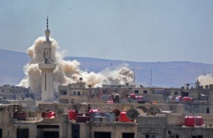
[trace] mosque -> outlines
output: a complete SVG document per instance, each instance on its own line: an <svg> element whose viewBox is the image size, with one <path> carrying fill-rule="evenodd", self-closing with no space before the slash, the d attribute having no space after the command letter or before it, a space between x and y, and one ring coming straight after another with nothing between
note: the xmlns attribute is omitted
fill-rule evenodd
<svg viewBox="0 0 213 138"><path fill-rule="evenodd" d="M213 87L203 88L198 87L194 89L156 88L148 88L141 86L137 86L127 83L123 85L105 85L96 88L92 87L88 87L81 77L77 82L58 87L58 101L54 100L54 91L53 74L57 67L55 60L53 56L52 42L50 38L50 31L48 27L48 18L47 20L47 28L45 32L45 40L42 45L40 53L41 57L38 66L41 72L40 84L41 84L41 100L0 100L0 138L213 138L213 126L212 103L211 99L213 91ZM209 96L203 98L201 94ZM180 95L179 99L176 98ZM167 97L173 97L174 99Z"/></svg>

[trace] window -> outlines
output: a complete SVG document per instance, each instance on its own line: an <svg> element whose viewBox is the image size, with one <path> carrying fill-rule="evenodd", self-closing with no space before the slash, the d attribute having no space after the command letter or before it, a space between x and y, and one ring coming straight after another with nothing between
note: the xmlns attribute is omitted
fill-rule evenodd
<svg viewBox="0 0 213 138"><path fill-rule="evenodd" d="M157 138L157 135L155 134L146 134L146 137L144 138Z"/></svg>
<svg viewBox="0 0 213 138"><path fill-rule="evenodd" d="M137 90L135 90L134 93L136 93L136 94L140 92Z"/></svg>
<svg viewBox="0 0 213 138"><path fill-rule="evenodd" d="M29 129L17 129L17 138L29 138Z"/></svg>
<svg viewBox="0 0 213 138"><path fill-rule="evenodd" d="M175 91L175 95L178 95L178 93L179 92Z"/></svg>
<svg viewBox="0 0 213 138"><path fill-rule="evenodd" d="M179 138L179 135L171 135L170 138Z"/></svg>
<svg viewBox="0 0 213 138"><path fill-rule="evenodd" d="M80 92L78 92L78 96L80 96Z"/></svg>
<svg viewBox="0 0 213 138"><path fill-rule="evenodd" d="M74 90L73 95L76 95L76 92Z"/></svg>
<svg viewBox="0 0 213 138"><path fill-rule="evenodd" d="M209 112L209 108L206 108L206 113L209 114L210 110Z"/></svg>
<svg viewBox="0 0 213 138"><path fill-rule="evenodd" d="M188 92L182 92L182 96L181 94L182 97L187 96L185 97L189 96Z"/></svg>
<svg viewBox="0 0 213 138"><path fill-rule="evenodd" d="M161 90L155 90L154 93L157 94L163 94L165 92Z"/></svg>
<svg viewBox="0 0 213 138"><path fill-rule="evenodd" d="M111 138L111 133L109 132L94 132L94 138Z"/></svg>
<svg viewBox="0 0 213 138"><path fill-rule="evenodd" d="M72 124L71 130L72 134L72 138L80 138L80 128L79 124Z"/></svg>
<svg viewBox="0 0 213 138"><path fill-rule="evenodd" d="M44 131L43 133L43 137L46 138L59 138L59 131Z"/></svg>
<svg viewBox="0 0 213 138"><path fill-rule="evenodd" d="M67 95L67 91L66 90L62 90L61 93L61 95Z"/></svg>
<svg viewBox="0 0 213 138"><path fill-rule="evenodd" d="M167 93L168 96L172 94L171 93L169 90Z"/></svg>
<svg viewBox="0 0 213 138"><path fill-rule="evenodd" d="M0 129L0 138L2 138L2 129Z"/></svg>
<svg viewBox="0 0 213 138"><path fill-rule="evenodd" d="M192 136L192 138L203 138L203 136L201 135L194 135L196 136Z"/></svg>
<svg viewBox="0 0 213 138"><path fill-rule="evenodd" d="M147 94L147 90L143 90L143 93L146 94Z"/></svg>
<svg viewBox="0 0 213 138"><path fill-rule="evenodd" d="M122 138L134 138L134 133L122 133Z"/></svg>

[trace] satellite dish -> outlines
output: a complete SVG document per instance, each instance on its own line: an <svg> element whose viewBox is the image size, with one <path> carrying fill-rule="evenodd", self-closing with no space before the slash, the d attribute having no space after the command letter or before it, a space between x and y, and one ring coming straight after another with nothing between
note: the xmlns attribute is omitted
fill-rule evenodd
<svg viewBox="0 0 213 138"><path fill-rule="evenodd" d="M134 121L137 116L138 118L139 113L140 114L136 109L132 108L128 110L126 114L129 119L131 119L132 123Z"/></svg>
<svg viewBox="0 0 213 138"><path fill-rule="evenodd" d="M140 109L141 108L136 108L136 109L139 113L139 115L141 115L145 113L144 110Z"/></svg>
<svg viewBox="0 0 213 138"><path fill-rule="evenodd" d="M145 113L147 112L147 108L143 106L140 106L136 108L143 110L144 114Z"/></svg>

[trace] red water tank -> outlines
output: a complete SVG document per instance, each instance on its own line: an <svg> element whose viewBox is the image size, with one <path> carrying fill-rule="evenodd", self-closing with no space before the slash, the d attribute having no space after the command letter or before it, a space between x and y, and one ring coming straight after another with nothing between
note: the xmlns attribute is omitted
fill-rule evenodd
<svg viewBox="0 0 213 138"><path fill-rule="evenodd" d="M193 99L190 97L185 97L184 96L183 101L187 102L191 102Z"/></svg>
<svg viewBox="0 0 213 138"><path fill-rule="evenodd" d="M203 117L201 116L195 116L195 125L198 126L202 126L203 124Z"/></svg>
<svg viewBox="0 0 213 138"><path fill-rule="evenodd" d="M76 120L76 110L69 110L68 113L69 120Z"/></svg>
<svg viewBox="0 0 213 138"><path fill-rule="evenodd" d="M111 101L107 101L108 104L113 104L115 102Z"/></svg>
<svg viewBox="0 0 213 138"><path fill-rule="evenodd" d="M100 112L100 110L98 109L91 109L90 108L89 113L93 113Z"/></svg>
<svg viewBox="0 0 213 138"><path fill-rule="evenodd" d="M185 126L189 126L194 127L195 123L195 121L194 116L189 116L191 115L187 116L189 115L185 116Z"/></svg>
<svg viewBox="0 0 213 138"><path fill-rule="evenodd" d="M48 114L48 116L46 117L51 118L55 118L56 116L55 112L51 111L49 111Z"/></svg>
<svg viewBox="0 0 213 138"><path fill-rule="evenodd" d="M131 93L130 96L132 99L135 99L136 95L133 93Z"/></svg>
<svg viewBox="0 0 213 138"><path fill-rule="evenodd" d="M25 120L26 118L26 113L24 112L15 112L14 114L14 118L16 118L18 120Z"/></svg>
<svg viewBox="0 0 213 138"><path fill-rule="evenodd" d="M143 96L136 96L135 98L140 101L141 100L143 100Z"/></svg>
<svg viewBox="0 0 213 138"><path fill-rule="evenodd" d="M188 101L190 101L190 102L194 100L192 99L194 98L188 97Z"/></svg>
<svg viewBox="0 0 213 138"><path fill-rule="evenodd" d="M123 122L130 122L130 120L131 119L127 118L126 111L125 113L124 111L120 113L120 121Z"/></svg>

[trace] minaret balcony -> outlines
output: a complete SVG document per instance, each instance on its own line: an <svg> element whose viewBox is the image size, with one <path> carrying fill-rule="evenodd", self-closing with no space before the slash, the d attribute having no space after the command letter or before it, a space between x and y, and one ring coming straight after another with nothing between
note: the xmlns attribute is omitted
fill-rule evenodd
<svg viewBox="0 0 213 138"><path fill-rule="evenodd" d="M56 68L56 64L39 64L39 68L42 70L54 70Z"/></svg>

